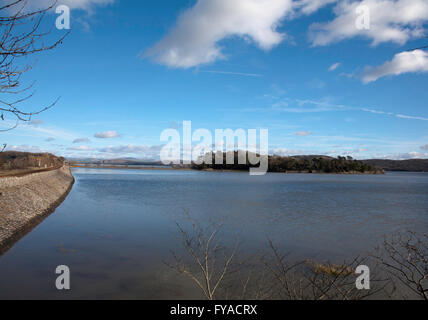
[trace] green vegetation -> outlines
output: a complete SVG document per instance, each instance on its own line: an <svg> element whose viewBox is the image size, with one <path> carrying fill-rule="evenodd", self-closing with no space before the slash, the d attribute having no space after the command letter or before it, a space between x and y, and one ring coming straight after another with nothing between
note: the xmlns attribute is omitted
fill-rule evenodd
<svg viewBox="0 0 428 320"><path fill-rule="evenodd" d="M287 157L277 156L269 156L269 161L268 172L277 172L290 173L294 172L305 173L383 173L382 169L359 160L355 160L350 157L341 157L335 158L324 156L299 156ZM250 167L256 167L259 165L251 165L247 156L246 164L238 164L238 152L234 152L234 164L226 164L226 153L222 154L224 164L215 164L215 153L208 154L203 158L208 159L211 157L213 164L192 164L192 168L198 170L205 170L209 169L218 170L233 170L248 171Z"/></svg>

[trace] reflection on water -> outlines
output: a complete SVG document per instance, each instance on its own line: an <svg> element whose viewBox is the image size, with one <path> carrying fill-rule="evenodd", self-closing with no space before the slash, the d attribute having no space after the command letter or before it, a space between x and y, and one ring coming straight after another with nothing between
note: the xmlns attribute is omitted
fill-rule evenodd
<svg viewBox="0 0 428 320"><path fill-rule="evenodd" d="M381 176L361 175L343 175L273 174L257 177L242 173L229 173L181 171L85 169L74 169L76 183L66 201L47 219L0 258L0 298L93 298L184 299L201 297L192 284L168 268L164 262L169 260L171 250L181 252L175 222L184 223L186 211L200 222L225 220L225 242L232 245L238 235L241 241L241 250L249 254L265 249L267 238L272 239L282 250L290 252L296 257L335 261L366 253L381 242L382 235L408 229L421 232L428 231L428 175L413 173L390 173ZM55 288L55 267L66 264L71 270L71 292L58 292Z"/></svg>

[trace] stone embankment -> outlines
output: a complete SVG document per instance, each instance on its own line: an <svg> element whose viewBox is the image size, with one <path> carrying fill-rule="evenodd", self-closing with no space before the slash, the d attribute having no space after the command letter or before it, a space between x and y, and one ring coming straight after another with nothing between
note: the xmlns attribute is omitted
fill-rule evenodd
<svg viewBox="0 0 428 320"><path fill-rule="evenodd" d="M65 199L72 187L74 179L68 166L63 166L62 168L55 170L34 173L23 176L7 177L0 178L0 255L10 248L11 246L35 227L45 218L56 209L56 208Z"/></svg>

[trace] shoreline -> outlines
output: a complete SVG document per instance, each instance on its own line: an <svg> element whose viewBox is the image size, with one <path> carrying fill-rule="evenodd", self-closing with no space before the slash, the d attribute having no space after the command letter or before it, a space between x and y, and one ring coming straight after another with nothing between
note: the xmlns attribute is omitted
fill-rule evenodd
<svg viewBox="0 0 428 320"><path fill-rule="evenodd" d="M137 170L150 170L157 171L155 170L168 171L189 171L212 172L235 172L248 173L249 171L242 170L222 169L211 169L211 168L199 170L200 169L186 168L162 167L136 167L120 166L108 165L104 166L96 165L91 166L79 165L71 165L70 168L94 169L98 169ZM377 171L373 171L361 172L356 171L342 172L319 172L297 171L275 172L268 172L266 173L285 174L321 174L344 175L379 175L386 174L387 171L381 170Z"/></svg>
<svg viewBox="0 0 428 320"><path fill-rule="evenodd" d="M74 168L93 169L114 169L135 170L184 170L193 170L190 168L183 168L163 167L137 167L121 166L107 165L103 166L97 165L90 166L80 165L71 165L70 168Z"/></svg>
<svg viewBox="0 0 428 320"><path fill-rule="evenodd" d="M19 177L23 177L30 174L37 173L53 171L62 168L60 167L53 167L49 168L37 168L21 169L2 171L0 171L0 179L3 178Z"/></svg>
<svg viewBox="0 0 428 320"><path fill-rule="evenodd" d="M22 238L30 232L52 213L65 200L72 188L75 181L71 173L70 167L65 166L58 169L28 174L24 176L14 177L4 177L0 178L0 257Z"/></svg>

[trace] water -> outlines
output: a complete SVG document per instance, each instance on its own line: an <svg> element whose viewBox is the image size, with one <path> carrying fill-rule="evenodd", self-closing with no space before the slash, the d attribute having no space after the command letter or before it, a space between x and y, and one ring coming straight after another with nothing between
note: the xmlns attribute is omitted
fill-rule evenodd
<svg viewBox="0 0 428 320"><path fill-rule="evenodd" d="M294 258L306 258L323 261L341 261L369 252L382 241L382 236L399 230L428 231L428 173L389 173L385 175L346 175L270 174L260 177L250 176L246 173L181 171L86 169L73 169L76 182L69 196L56 211L0 258L0 298L68 299L73 298L107 299L111 298L144 299L182 299L201 298L200 292L188 280L169 268L165 262L171 262L173 251L180 255L184 254L175 222L187 227L186 213L202 224L224 220L222 239L227 246L232 246L239 238L241 254L258 254L266 249L269 238L283 251L290 252ZM68 265L71 271L72 291L62 292L55 289L55 268L59 265Z"/></svg>

